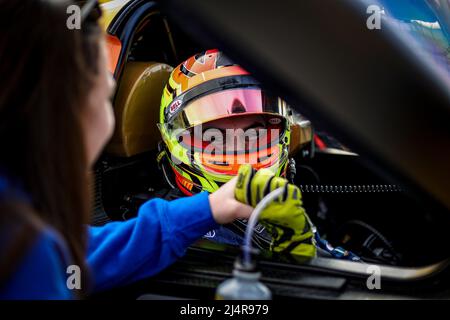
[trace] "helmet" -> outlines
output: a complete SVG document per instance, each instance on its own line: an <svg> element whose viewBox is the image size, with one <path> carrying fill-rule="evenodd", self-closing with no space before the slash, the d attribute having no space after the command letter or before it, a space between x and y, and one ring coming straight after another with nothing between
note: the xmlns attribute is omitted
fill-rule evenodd
<svg viewBox="0 0 450 320"><path fill-rule="evenodd" d="M228 59L225 55L217 50L209 50L189 58L174 69L163 91L160 108L160 121L158 125L163 139L158 161L167 160L173 171L175 183L182 192L189 195L202 191L214 192L221 185L236 175L241 164L250 163L255 169L268 168L277 176L285 174L288 161L288 150L290 139L290 125L287 115L288 107L284 101L264 90L256 80L250 76L248 72Z"/></svg>

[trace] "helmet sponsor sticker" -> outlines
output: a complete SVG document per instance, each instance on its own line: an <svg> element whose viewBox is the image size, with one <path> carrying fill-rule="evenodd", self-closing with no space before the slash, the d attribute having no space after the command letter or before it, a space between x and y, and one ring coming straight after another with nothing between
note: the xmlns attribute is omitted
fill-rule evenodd
<svg viewBox="0 0 450 320"><path fill-rule="evenodd" d="M283 121L279 118L272 118L268 120L269 123L273 125L276 125L281 123Z"/></svg>
<svg viewBox="0 0 450 320"><path fill-rule="evenodd" d="M181 100L176 100L170 105L169 109L169 113L171 114L174 114L180 107L182 103Z"/></svg>

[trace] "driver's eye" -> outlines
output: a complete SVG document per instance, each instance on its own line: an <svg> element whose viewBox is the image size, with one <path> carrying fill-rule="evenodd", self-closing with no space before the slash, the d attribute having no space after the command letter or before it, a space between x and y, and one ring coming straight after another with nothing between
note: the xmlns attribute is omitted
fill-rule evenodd
<svg viewBox="0 0 450 320"><path fill-rule="evenodd" d="M260 130L258 129L263 129L267 127L264 123L256 122L258 123L255 123L251 125L244 129L244 131L251 129Z"/></svg>
<svg viewBox="0 0 450 320"><path fill-rule="evenodd" d="M212 127L208 127L210 128L204 128L202 131L202 135L205 136L205 134L211 134L211 138L215 140L216 140L216 135L219 134L224 138L226 134L226 132L224 129Z"/></svg>

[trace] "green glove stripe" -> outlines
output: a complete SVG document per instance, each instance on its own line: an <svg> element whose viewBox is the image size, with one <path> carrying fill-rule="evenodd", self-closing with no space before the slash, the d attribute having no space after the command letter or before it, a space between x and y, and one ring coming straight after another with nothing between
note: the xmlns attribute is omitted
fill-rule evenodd
<svg viewBox="0 0 450 320"><path fill-rule="evenodd" d="M295 200L299 200L300 198L299 196L300 192L298 188L299 187L295 187L292 194L292 198Z"/></svg>
<svg viewBox="0 0 450 320"><path fill-rule="evenodd" d="M261 192L266 189L266 186L269 180L273 177L273 173L267 170L260 169L254 176L254 177L251 182L252 193L252 197L250 205L252 206L256 206L261 199L266 195Z"/></svg>
<svg viewBox="0 0 450 320"><path fill-rule="evenodd" d="M261 201L261 197L260 186L259 183L256 187L256 203L255 205ZM253 202L252 205L254 205Z"/></svg>
<svg viewBox="0 0 450 320"><path fill-rule="evenodd" d="M280 177L274 177L274 179L272 179L270 184L271 186L271 190L275 190L279 188L279 187L283 187L287 184L287 180L284 179ZM277 199L277 201L281 203L282 197L283 196L279 196Z"/></svg>
<svg viewBox="0 0 450 320"><path fill-rule="evenodd" d="M282 202L286 202L288 195L288 190L289 184L285 184L283 194Z"/></svg>
<svg viewBox="0 0 450 320"><path fill-rule="evenodd" d="M303 230L303 233L308 233L311 229L310 223L309 223L308 219L304 219L306 220L305 222L305 226ZM306 213L305 214L306 216Z"/></svg>
<svg viewBox="0 0 450 320"><path fill-rule="evenodd" d="M272 223L273 226L282 230L281 234L282 234L280 238L275 240L273 244L274 247L276 247L283 243L284 242L289 241L294 235L294 230L290 228L285 227L280 225L274 224ZM280 234L280 232L277 233Z"/></svg>
<svg viewBox="0 0 450 320"><path fill-rule="evenodd" d="M251 184L252 180L255 175L255 171L253 167L250 166L250 173L248 178L246 182L246 201L247 199L246 203L251 205L252 203L252 199Z"/></svg>
<svg viewBox="0 0 450 320"><path fill-rule="evenodd" d="M271 183L273 179L276 176L271 176L267 181L265 185L263 191L264 189L263 194L264 196L268 195L272 190L270 189Z"/></svg>

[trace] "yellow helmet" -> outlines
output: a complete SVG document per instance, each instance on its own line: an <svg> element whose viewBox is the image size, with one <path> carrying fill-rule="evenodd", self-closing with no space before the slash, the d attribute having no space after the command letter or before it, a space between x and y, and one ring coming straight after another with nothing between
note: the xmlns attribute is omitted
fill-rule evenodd
<svg viewBox="0 0 450 320"><path fill-rule="evenodd" d="M158 160L167 159L174 173L175 184L187 195L203 191L212 192L236 175L241 164L250 163L257 169L267 168L273 171L275 175L284 175L286 171L290 138L290 126L287 114L287 105L283 100L262 89L259 83L245 70L231 61L222 53L217 50L209 50L189 58L174 69L165 88L161 99L159 128L163 139L163 147ZM220 140L220 136L229 138L229 130L236 129L232 132L231 143ZM241 146L236 146L237 133L242 133Z"/></svg>

